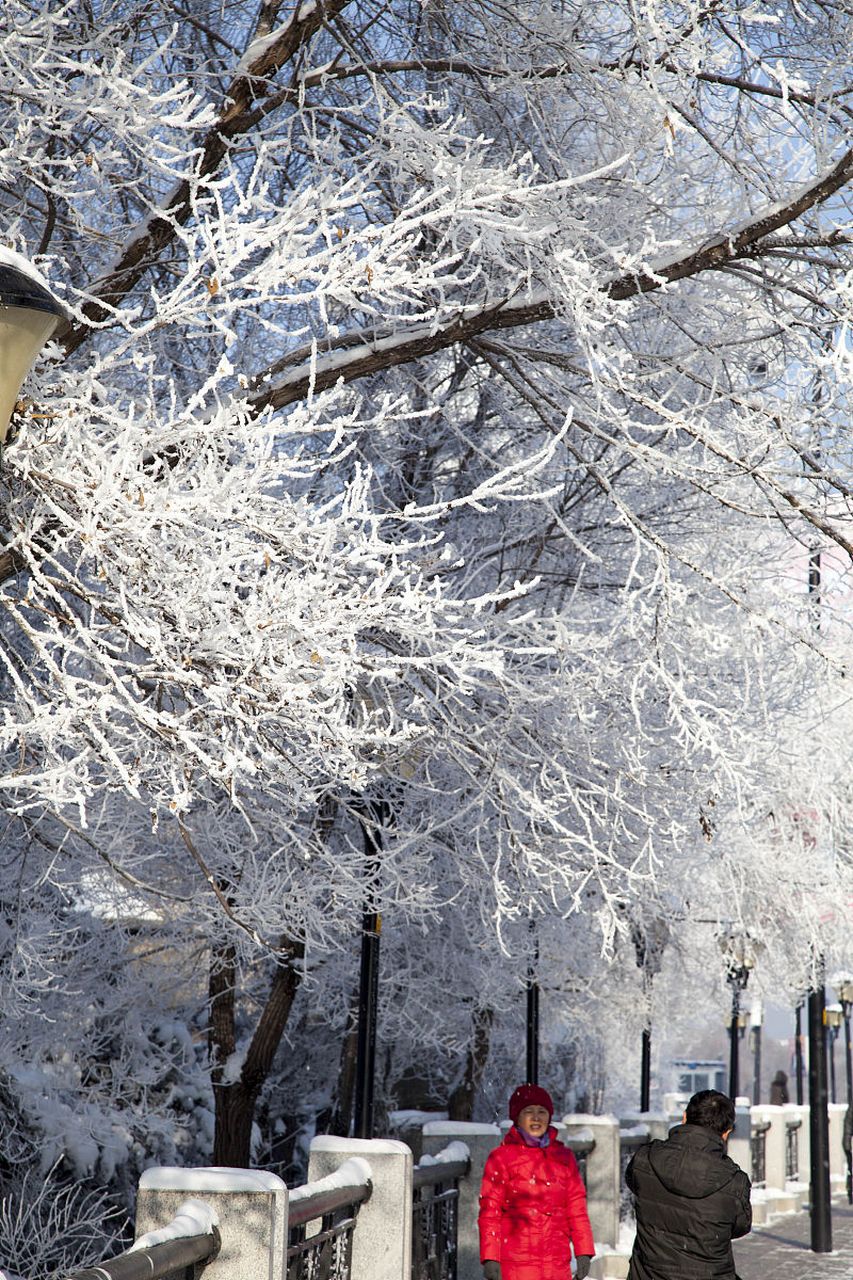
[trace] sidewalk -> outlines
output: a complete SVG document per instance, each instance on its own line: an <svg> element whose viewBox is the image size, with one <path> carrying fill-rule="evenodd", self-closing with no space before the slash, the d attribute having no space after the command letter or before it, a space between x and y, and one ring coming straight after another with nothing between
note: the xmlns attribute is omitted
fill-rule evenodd
<svg viewBox="0 0 853 1280"><path fill-rule="evenodd" d="M829 1254L815 1254L810 1249L810 1216L806 1211L778 1217L767 1225L754 1229L751 1235L733 1245L737 1273L741 1280L843 1280L853 1278L853 1207L838 1201L832 1201L832 1238L833 1252Z"/></svg>

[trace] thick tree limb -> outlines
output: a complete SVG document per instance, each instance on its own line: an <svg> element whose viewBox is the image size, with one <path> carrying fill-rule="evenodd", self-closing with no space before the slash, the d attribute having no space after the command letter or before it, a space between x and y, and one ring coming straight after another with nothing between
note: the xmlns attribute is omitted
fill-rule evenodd
<svg viewBox="0 0 853 1280"><path fill-rule="evenodd" d="M458 343L467 343L484 332L523 326L555 318L559 311L551 297L544 292L523 298L503 297L479 306L465 307L443 325L419 324L373 334L347 335L331 341L320 356L310 346L297 349L252 382L257 389L248 401L255 413L268 408L279 409L343 381L348 383L434 353ZM849 150L827 171L792 197L746 220L741 226L669 259L650 264L647 269L617 277L604 284L603 291L614 300L625 301L742 258L760 256L765 238L785 227L844 187L853 176L853 149Z"/></svg>

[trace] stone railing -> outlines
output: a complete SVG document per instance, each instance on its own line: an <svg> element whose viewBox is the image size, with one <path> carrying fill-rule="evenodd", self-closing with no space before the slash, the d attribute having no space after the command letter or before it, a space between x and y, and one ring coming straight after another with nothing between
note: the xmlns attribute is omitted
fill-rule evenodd
<svg viewBox="0 0 853 1280"><path fill-rule="evenodd" d="M136 1218L136 1242L129 1251L75 1276L75 1280L177 1280L205 1271L205 1280L308 1280L321 1275L326 1280L455 1280L460 1186L471 1182L468 1150L459 1142L453 1143L414 1168L412 1152L403 1142L319 1137L311 1143L307 1184L292 1191L274 1174L252 1170L159 1168L147 1170L140 1180Z"/></svg>
<svg viewBox="0 0 853 1280"><path fill-rule="evenodd" d="M216 1169L152 1169L143 1174L138 1194L135 1247L129 1252L75 1276L73 1280L164 1280L205 1270L205 1280L296 1280L319 1275L332 1280L481 1280L477 1223L480 1186L487 1155L503 1138L500 1126L434 1121L424 1125L417 1142L424 1155L416 1167L410 1146L394 1139L364 1140L317 1136L311 1143L307 1185L290 1192L277 1176L260 1171ZM630 1197L623 1197L625 1167L631 1154L644 1142L667 1135L672 1118L649 1115L630 1117L566 1115L558 1125L561 1140L573 1149L585 1173L588 1209L596 1246L593 1277L623 1276L628 1262L618 1251L620 1216L631 1212ZM764 1157L764 1187L754 1189L753 1207L756 1224L770 1213L798 1209L808 1192L809 1135L807 1107L739 1107L736 1130L729 1142L729 1154L751 1174L753 1133L760 1136ZM840 1140L845 1106L830 1106L830 1155L833 1192L843 1195L846 1164Z"/></svg>

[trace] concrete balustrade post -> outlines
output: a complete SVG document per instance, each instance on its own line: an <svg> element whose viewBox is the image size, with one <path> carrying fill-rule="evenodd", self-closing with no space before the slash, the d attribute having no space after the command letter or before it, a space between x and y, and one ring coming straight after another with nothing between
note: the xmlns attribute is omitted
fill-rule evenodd
<svg viewBox="0 0 853 1280"><path fill-rule="evenodd" d="M423 1154L436 1155L452 1141L461 1141L468 1147L471 1164L469 1175L460 1181L458 1209L457 1280L481 1280L478 1220L480 1187L488 1154L501 1142L501 1131L497 1125L452 1121L429 1121L422 1127Z"/></svg>
<svg viewBox="0 0 853 1280"><path fill-rule="evenodd" d="M351 1280L410 1280L412 1255L413 1158L411 1149L404 1142L388 1139L353 1139L331 1136L317 1136L311 1142L309 1154L308 1181L313 1182L334 1173L348 1158L360 1156L370 1165L372 1190L369 1199L360 1205L353 1240Z"/></svg>
<svg viewBox="0 0 853 1280"><path fill-rule="evenodd" d="M287 1222L288 1193L284 1182L275 1175L264 1171L220 1168L187 1168L160 1167L146 1170L140 1180L136 1211L135 1238L167 1227L188 1198L200 1199L213 1210L217 1218L222 1243L219 1255L205 1266L205 1280L286 1280Z"/></svg>
<svg viewBox="0 0 853 1280"><path fill-rule="evenodd" d="M847 1165L842 1143L843 1126L846 1109L846 1103L830 1103L828 1109L829 1117L830 1178L832 1194L846 1194L846 1181Z"/></svg>
<svg viewBox="0 0 853 1280"><path fill-rule="evenodd" d="M810 1182L810 1140L809 1107L796 1104L787 1104L784 1109L786 1121L801 1120L800 1126L797 1132L797 1144L798 1168L794 1179L807 1188Z"/></svg>
<svg viewBox="0 0 853 1280"><path fill-rule="evenodd" d="M562 1122L568 1135L589 1131L596 1142L587 1159L587 1200L589 1216L594 1238L597 1243L614 1247L618 1241L620 1196L620 1155L619 1122L615 1116L570 1114L563 1117Z"/></svg>

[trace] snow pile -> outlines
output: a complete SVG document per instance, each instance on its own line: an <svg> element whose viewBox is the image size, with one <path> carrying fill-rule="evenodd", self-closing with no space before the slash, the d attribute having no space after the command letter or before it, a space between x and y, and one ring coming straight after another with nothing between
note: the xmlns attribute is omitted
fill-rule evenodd
<svg viewBox="0 0 853 1280"><path fill-rule="evenodd" d="M349 1158L334 1172L320 1179L303 1185L290 1192L289 1201L291 1206L317 1193L347 1188L360 1188L371 1184L372 1172L368 1161L358 1155Z"/></svg>
<svg viewBox="0 0 853 1280"><path fill-rule="evenodd" d="M586 1127L582 1127L569 1134L565 1134L562 1140L568 1145L594 1143L595 1137L591 1129Z"/></svg>
<svg viewBox="0 0 853 1280"><path fill-rule="evenodd" d="M166 1227L148 1232L139 1237L127 1252L140 1251L175 1239L212 1234L214 1227L218 1226L218 1217L214 1210L204 1202L196 1199L189 1199L181 1204L174 1218Z"/></svg>
<svg viewBox="0 0 853 1280"><path fill-rule="evenodd" d="M421 1167L444 1163L464 1162L470 1160L470 1151L466 1144L460 1141L452 1141L438 1153L434 1155L424 1154L419 1163Z"/></svg>
<svg viewBox="0 0 853 1280"><path fill-rule="evenodd" d="M182 1190L198 1192L275 1191L285 1189L285 1184L278 1176L263 1170L237 1169L214 1167L188 1168L172 1167L156 1167L145 1170L141 1176L139 1184L140 1190Z"/></svg>
<svg viewBox="0 0 853 1280"><path fill-rule="evenodd" d="M500 1129L496 1125L488 1123L467 1122L443 1120L435 1120L423 1125L423 1136L476 1135L500 1136Z"/></svg>

